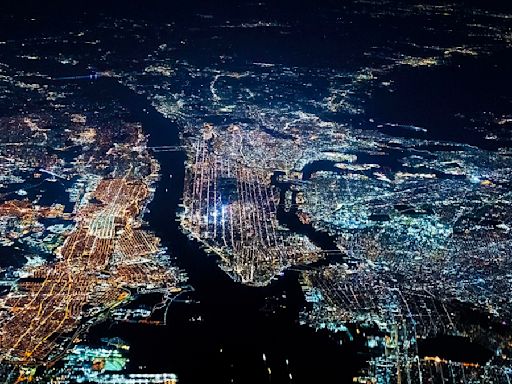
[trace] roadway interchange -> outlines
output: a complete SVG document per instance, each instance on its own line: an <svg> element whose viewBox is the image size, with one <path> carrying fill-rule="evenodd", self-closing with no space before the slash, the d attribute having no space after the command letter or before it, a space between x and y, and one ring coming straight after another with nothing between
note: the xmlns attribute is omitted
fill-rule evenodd
<svg viewBox="0 0 512 384"><path fill-rule="evenodd" d="M103 312L124 302L130 297L128 288L135 288L151 286L167 288L175 287L177 282L174 270L165 268L158 263L159 239L140 228L140 211L151 195L146 180L125 178L100 179L76 214L76 227L67 237L54 263L37 267L30 271L29 276L18 281L18 290L10 293L3 304L0 327L0 357L2 361L18 365L51 365L65 351L66 347L90 321Z"/></svg>

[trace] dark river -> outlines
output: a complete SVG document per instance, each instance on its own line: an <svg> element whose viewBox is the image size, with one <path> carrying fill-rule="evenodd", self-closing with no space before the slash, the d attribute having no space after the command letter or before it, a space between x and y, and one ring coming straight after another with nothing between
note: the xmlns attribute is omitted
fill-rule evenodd
<svg viewBox="0 0 512 384"><path fill-rule="evenodd" d="M177 265L185 270L195 291L188 295L195 303L174 302L170 307L166 326L151 326L103 323L91 329L91 339L119 336L131 345L129 371L169 372L177 374L181 383L333 383L350 383L363 362L357 351L362 351L362 346L346 342L339 344L343 336L320 332L298 324L298 313L306 304L295 272L287 272L268 287L261 288L247 287L233 281L218 267L215 257L209 255L195 242L182 233L175 218L183 189L185 153L181 152L160 152L155 154L160 163L162 176L146 219L175 257ZM142 122L144 131L149 135L149 146L166 145L179 145L179 126L156 111L146 99L111 79L102 79L90 85L96 97L116 98L129 110L134 120Z"/></svg>

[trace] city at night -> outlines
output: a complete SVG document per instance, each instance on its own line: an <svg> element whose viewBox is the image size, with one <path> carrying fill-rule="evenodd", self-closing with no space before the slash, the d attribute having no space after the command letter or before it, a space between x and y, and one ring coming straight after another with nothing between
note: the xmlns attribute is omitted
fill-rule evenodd
<svg viewBox="0 0 512 384"><path fill-rule="evenodd" d="M0 383L105 384L512 384L512 3L494 0L305 0L205 0L91 1L85 2L6 0L0 6Z"/></svg>

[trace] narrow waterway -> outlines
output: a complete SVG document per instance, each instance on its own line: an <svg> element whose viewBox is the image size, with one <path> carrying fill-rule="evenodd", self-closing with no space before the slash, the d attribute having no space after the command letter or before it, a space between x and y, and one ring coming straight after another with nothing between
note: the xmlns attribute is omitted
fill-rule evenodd
<svg viewBox="0 0 512 384"><path fill-rule="evenodd" d="M298 314L305 303L296 272L288 272L265 288L246 287L233 281L218 267L215 257L209 255L195 242L182 233L175 218L183 189L185 154L181 152L160 152L155 154L160 163L162 176L146 218L175 258L178 266L185 270L195 291L188 296L196 303L173 303L168 313L167 326L150 326L104 323L92 329L91 338L120 336L131 345L130 370L177 373L181 383L312 383L350 383L361 364L355 343L339 345L340 335L335 336L298 325ZM101 98L115 98L129 110L134 120L142 123L144 131L149 135L149 146L166 145L179 145L179 126L161 115L145 98L111 79L102 79L90 85L92 93Z"/></svg>

